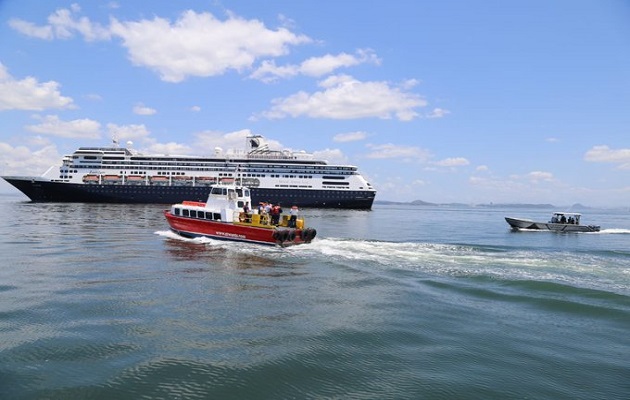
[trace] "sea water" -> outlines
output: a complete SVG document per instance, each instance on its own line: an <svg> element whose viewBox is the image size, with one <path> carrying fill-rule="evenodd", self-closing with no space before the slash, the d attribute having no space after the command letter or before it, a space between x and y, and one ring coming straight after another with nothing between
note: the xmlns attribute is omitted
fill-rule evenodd
<svg viewBox="0 0 630 400"><path fill-rule="evenodd" d="M553 210L477 207L438 207L376 204L372 211L302 210L308 225L317 228L318 236L311 244L283 249L205 239L183 239L170 232L161 211L168 205L56 204L29 203L16 196L0 197L0 252L0 399L346 399L626 399L630 398L630 212L626 210L587 210L581 222L602 225L601 233L560 233L510 230L503 216L546 220Z"/></svg>

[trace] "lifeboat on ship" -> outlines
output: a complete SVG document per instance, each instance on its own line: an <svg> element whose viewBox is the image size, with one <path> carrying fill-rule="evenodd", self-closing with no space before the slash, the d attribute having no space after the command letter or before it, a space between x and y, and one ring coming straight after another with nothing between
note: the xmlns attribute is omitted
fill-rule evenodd
<svg viewBox="0 0 630 400"><path fill-rule="evenodd" d="M309 243L314 239L317 233L314 228L306 227L304 218L300 217L293 221L288 215L281 215L277 224L273 224L269 215L259 214L256 209L249 212L243 212L246 205L248 210L251 206L251 197L249 188L232 184L218 184L212 186L206 202L198 201L186 201L172 205L170 209L164 211L164 215L172 231L181 236L191 238L199 237L279 246L284 247L294 245Z"/></svg>

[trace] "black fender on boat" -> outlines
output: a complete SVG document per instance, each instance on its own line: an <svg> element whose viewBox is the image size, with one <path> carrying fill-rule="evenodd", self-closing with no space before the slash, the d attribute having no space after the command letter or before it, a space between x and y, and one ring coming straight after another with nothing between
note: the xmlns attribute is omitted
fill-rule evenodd
<svg viewBox="0 0 630 400"><path fill-rule="evenodd" d="M316 230L313 228L305 228L301 233L301 237L304 242L309 243L310 243L312 239L316 236Z"/></svg>

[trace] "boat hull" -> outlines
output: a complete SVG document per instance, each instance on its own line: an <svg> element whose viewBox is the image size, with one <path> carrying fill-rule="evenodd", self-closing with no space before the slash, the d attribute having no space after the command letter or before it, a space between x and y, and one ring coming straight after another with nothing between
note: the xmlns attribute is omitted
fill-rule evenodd
<svg viewBox="0 0 630 400"><path fill-rule="evenodd" d="M246 225L241 225L228 222L211 221L173 215L169 210L165 210L164 214L172 231L184 237L192 238L201 237L206 237L214 239L253 243L267 245L278 245L283 247L300 244L309 243L312 238L302 238L303 234L303 229L275 228L265 228Z"/></svg>
<svg viewBox="0 0 630 400"><path fill-rule="evenodd" d="M207 198L209 190L208 186L163 186L141 185L84 184L56 182L34 177L2 177L9 183L26 195L32 202L70 202L93 203L127 203L171 204L193 199L200 200ZM297 189L251 188L252 200L255 204L262 201L268 201L290 205L295 204L301 207L324 208L371 209L376 193L372 191L346 191Z"/></svg>
<svg viewBox="0 0 630 400"><path fill-rule="evenodd" d="M559 223L553 223L537 222L530 220L517 218L505 217L506 222L514 229L548 230L558 232L596 232L600 231L600 226L592 225L582 225Z"/></svg>

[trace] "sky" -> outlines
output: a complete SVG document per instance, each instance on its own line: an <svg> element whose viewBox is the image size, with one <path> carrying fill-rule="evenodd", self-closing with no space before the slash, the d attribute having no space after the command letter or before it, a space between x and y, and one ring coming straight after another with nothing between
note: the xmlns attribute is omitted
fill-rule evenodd
<svg viewBox="0 0 630 400"><path fill-rule="evenodd" d="M479 203L582 204L595 207L630 207L630 0L478 1L463 0L265 1L116 1L0 0L0 175L39 175L81 146L109 146L115 138L143 153L211 155L216 147L243 150L247 134L262 134L278 149L304 150L333 163L354 164L377 190L377 200ZM0 193L19 193L2 180Z"/></svg>

